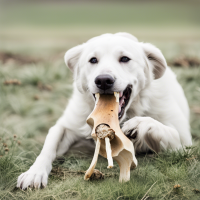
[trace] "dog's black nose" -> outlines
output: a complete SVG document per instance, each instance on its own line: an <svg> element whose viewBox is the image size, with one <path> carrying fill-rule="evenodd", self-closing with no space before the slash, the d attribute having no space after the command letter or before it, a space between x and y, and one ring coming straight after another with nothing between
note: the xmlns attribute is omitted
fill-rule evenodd
<svg viewBox="0 0 200 200"><path fill-rule="evenodd" d="M95 78L95 83L97 87L103 90L105 90L110 89L113 85L115 81L115 79L111 76L107 74L102 74L104 75L100 75Z"/></svg>

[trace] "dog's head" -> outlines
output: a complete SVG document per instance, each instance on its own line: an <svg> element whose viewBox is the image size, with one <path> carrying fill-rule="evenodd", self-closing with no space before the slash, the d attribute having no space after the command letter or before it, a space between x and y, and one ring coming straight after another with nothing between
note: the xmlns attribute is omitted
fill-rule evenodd
<svg viewBox="0 0 200 200"><path fill-rule="evenodd" d="M78 90L83 93L86 92L92 94L98 93L103 94L113 94L115 91L120 93L119 119L121 119L133 100L139 93L142 90L155 79L160 78L164 73L167 65L165 59L160 50L151 44L138 42L137 38L127 33L117 33L115 34L106 34L93 38L81 45L75 47L67 51L64 58L66 64L74 73L74 77Z"/></svg>

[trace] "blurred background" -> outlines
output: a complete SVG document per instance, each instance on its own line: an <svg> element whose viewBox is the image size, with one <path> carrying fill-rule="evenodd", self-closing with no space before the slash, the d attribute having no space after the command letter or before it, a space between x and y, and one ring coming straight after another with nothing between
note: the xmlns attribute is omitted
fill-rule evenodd
<svg viewBox="0 0 200 200"><path fill-rule="evenodd" d="M113 33L121 31L130 33L134 35L141 41L149 42L158 46L163 52L167 58L174 57L181 54L199 55L200 23L200 14L199 10L200 4L200 0L170 0L166 1L158 0L122 0L55 0L5 0L1 1L0 16L1 22L1 41L0 50L16 53L31 54L38 57L49 56L54 56L58 53L62 53L72 46L82 43L94 36L108 32Z"/></svg>
<svg viewBox="0 0 200 200"><path fill-rule="evenodd" d="M48 130L62 114L72 92L72 75L65 65L63 57L65 52L70 48L86 41L92 37L105 33L128 32L137 37L139 41L151 43L157 46L163 53L168 63L176 74L185 92L191 111L191 128L194 144L199 146L200 140L200 19L200 0L194 0L120 0L21 0L0 0L0 160L0 169L3 174L0 178L0 188L5 194L9 199L16 182L16 177L22 172L26 171L31 165L41 149ZM91 157L87 161L78 161L72 157L65 162L65 167L72 170L80 170L87 169L91 161ZM143 188L146 183L148 189L152 181L142 183L140 179L135 182L141 194L135 192L136 198L142 197L146 193ZM164 187L162 193L168 200L170 182L160 182L160 187ZM142 167L141 163L140 170L147 174L151 173L147 169ZM82 178L76 179L87 188L87 184L81 182ZM173 166L174 174L180 170ZM21 197L26 198L25 194L20 193ZM77 189L84 197L84 192ZM120 194L116 193L115 200ZM145 164L145 160L138 161ZM16 156L16 160L10 158ZM4 163L1 157L5 158ZM88 189L88 199L90 194ZM39 199L39 195L34 198Z"/></svg>

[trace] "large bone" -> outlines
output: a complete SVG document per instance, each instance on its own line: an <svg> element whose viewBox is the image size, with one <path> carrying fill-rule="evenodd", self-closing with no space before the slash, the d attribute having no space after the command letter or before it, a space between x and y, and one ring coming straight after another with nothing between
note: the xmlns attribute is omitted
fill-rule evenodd
<svg viewBox="0 0 200 200"><path fill-rule="evenodd" d="M93 129L91 134L94 140L97 141L96 146L95 152L92 163L89 168L86 172L84 179L88 181L92 174L96 165L98 157L98 150L99 154L108 159L108 168L111 168L113 164L112 159L116 160L120 168L119 182L125 182L130 180L130 169L131 167L135 168L137 165L137 161L135 157L135 153L134 149L133 144L124 134L121 130L119 124L118 116L119 98L119 93L115 93L115 95L102 95L96 94L96 103L95 107L93 111L88 118L87 122ZM109 130L115 134L111 136L108 134L102 137L98 133L97 129L99 126L103 127L103 125L108 125ZM109 146L109 145L111 145L111 150ZM100 150L99 148L100 145Z"/></svg>

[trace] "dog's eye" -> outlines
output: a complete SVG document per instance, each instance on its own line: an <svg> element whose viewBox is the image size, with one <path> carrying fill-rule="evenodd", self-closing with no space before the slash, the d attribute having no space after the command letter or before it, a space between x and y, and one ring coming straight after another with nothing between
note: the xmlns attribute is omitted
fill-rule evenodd
<svg viewBox="0 0 200 200"><path fill-rule="evenodd" d="M124 56L120 58L120 62L127 62L131 59L125 56Z"/></svg>
<svg viewBox="0 0 200 200"><path fill-rule="evenodd" d="M95 57L93 57L88 61L93 64L98 62L97 58Z"/></svg>

